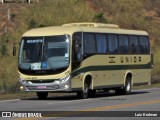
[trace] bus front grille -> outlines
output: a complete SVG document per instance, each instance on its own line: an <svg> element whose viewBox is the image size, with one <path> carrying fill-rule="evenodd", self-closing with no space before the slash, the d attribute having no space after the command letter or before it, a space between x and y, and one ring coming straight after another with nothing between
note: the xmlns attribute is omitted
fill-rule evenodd
<svg viewBox="0 0 160 120"><path fill-rule="evenodd" d="M56 80L31 80L28 82L35 83L52 83Z"/></svg>
<svg viewBox="0 0 160 120"><path fill-rule="evenodd" d="M59 88L59 86L57 85L53 86L47 86L43 87L35 86L26 86L28 90L54 90Z"/></svg>

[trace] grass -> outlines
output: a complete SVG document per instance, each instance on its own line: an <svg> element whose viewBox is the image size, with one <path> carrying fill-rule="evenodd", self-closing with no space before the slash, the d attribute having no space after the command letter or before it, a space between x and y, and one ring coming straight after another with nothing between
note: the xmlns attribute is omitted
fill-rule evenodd
<svg viewBox="0 0 160 120"><path fill-rule="evenodd" d="M36 94L34 93L18 93L14 94L0 94L0 100L4 100L17 99L23 99L33 97L35 97Z"/></svg>
<svg viewBox="0 0 160 120"><path fill-rule="evenodd" d="M75 0L59 0L58 4L56 1L57 0L48 0L44 2L42 2L36 5L30 6L30 10L28 10L28 11L25 16L26 16L26 20L32 19L36 22L37 26L37 27L41 25L47 26L60 25L64 24L65 23L79 22L92 21L92 19L94 15L93 11L90 10L84 2L80 2L77 4L75 4Z"/></svg>

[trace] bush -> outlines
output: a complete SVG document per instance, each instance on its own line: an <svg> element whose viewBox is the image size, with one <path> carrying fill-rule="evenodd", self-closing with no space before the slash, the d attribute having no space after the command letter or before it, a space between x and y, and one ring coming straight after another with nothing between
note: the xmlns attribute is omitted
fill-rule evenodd
<svg viewBox="0 0 160 120"><path fill-rule="evenodd" d="M7 45L9 41L10 36L7 34L8 35L3 35L0 40L0 51L1 55L4 55L2 56L7 55L8 51L7 49Z"/></svg>
<svg viewBox="0 0 160 120"><path fill-rule="evenodd" d="M2 45L0 49L0 51L3 56L6 55L7 55L7 49L6 45Z"/></svg>
<svg viewBox="0 0 160 120"><path fill-rule="evenodd" d="M105 18L103 13L101 11L99 14L98 12L95 16L94 14L93 20L94 22L101 23L107 23L107 22L106 18Z"/></svg>
<svg viewBox="0 0 160 120"><path fill-rule="evenodd" d="M37 25L35 20L33 19L31 19L29 20L27 26L28 24L28 29L31 29L36 28L36 24Z"/></svg>

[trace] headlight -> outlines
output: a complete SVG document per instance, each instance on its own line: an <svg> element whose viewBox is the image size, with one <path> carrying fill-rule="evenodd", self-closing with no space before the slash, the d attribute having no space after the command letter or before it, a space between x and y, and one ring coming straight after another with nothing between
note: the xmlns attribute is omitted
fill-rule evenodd
<svg viewBox="0 0 160 120"><path fill-rule="evenodd" d="M58 84L63 83L70 79L70 75L68 76L67 76L63 78L59 79L61 80L57 80L54 82Z"/></svg>

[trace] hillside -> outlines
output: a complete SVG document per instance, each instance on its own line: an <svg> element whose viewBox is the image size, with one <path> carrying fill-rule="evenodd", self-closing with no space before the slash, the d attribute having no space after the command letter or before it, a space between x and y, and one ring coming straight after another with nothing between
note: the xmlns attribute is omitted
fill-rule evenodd
<svg viewBox="0 0 160 120"><path fill-rule="evenodd" d="M159 40L160 36L159 30L160 28L159 23L160 25L160 1L158 0L153 1L151 0L92 0L39 0L39 3L34 3L30 4L24 3L18 3L0 4L0 58L1 56L0 63L1 64L0 71L0 91L2 90L8 92L14 92L19 91L18 89L19 84L17 78L18 80L17 69L17 57L12 57L12 44L16 42L17 43L19 42L22 34L26 31L32 28L38 27L60 25L65 23L78 22L100 22L118 24L121 28L136 29L145 30L150 33L152 52L154 53L155 67L152 72L153 82L159 81L160 67L160 53L158 49L160 48L160 44ZM8 15L7 17L8 10L8 6L9 4L10 12L10 18L8 22ZM18 49L18 43L17 47Z"/></svg>

